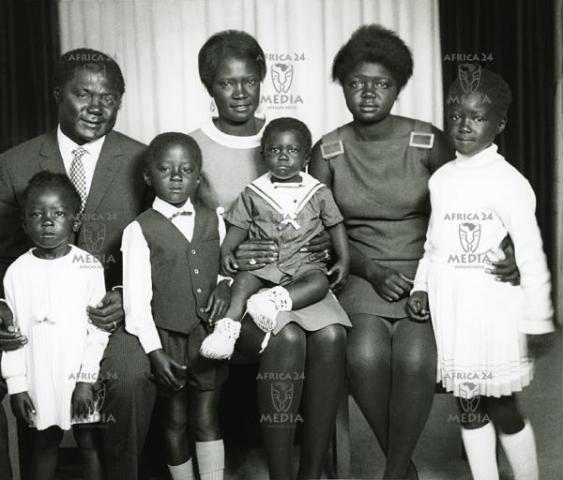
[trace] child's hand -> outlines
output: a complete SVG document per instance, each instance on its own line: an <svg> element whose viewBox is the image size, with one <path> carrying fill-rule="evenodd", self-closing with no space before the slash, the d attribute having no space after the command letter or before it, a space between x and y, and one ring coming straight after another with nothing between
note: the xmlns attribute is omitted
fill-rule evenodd
<svg viewBox="0 0 563 480"><path fill-rule="evenodd" d="M232 276L237 274L239 267L234 256L233 252L222 252L221 259L221 268L222 266L221 273L227 276Z"/></svg>
<svg viewBox="0 0 563 480"><path fill-rule="evenodd" d="M330 285L331 289L338 290L344 286L348 279L349 273L349 261L338 260L327 273L330 276L335 275L335 279Z"/></svg>
<svg viewBox="0 0 563 480"><path fill-rule="evenodd" d="M77 382L73 392L71 403L72 411L71 415L73 418L82 419L87 417L94 412L95 404L95 398L93 384L82 382Z"/></svg>
<svg viewBox="0 0 563 480"><path fill-rule="evenodd" d="M426 292L420 291L414 291L411 295L407 302L406 308L407 312L412 319L417 321L424 322L428 321L430 317L429 313L428 304L428 297Z"/></svg>
<svg viewBox="0 0 563 480"><path fill-rule="evenodd" d="M187 367L178 363L168 356L162 349L158 349L149 353L149 359L151 364L151 368L157 382L163 386L175 390L179 390L184 387L187 370Z"/></svg>
<svg viewBox="0 0 563 480"><path fill-rule="evenodd" d="M207 312L211 312L208 319L208 326L212 328L216 320L224 317L229 307L231 298L231 290L227 280L223 280L218 284L209 297L207 305L204 311Z"/></svg>
<svg viewBox="0 0 563 480"><path fill-rule="evenodd" d="M34 405L28 393L29 392L22 392L10 396L10 399L12 411L16 417L25 422L29 427L33 427L34 422L33 418L36 413Z"/></svg>
<svg viewBox="0 0 563 480"><path fill-rule="evenodd" d="M553 333L546 333L548 334L536 335L527 335L527 342L528 346L529 356L537 359L547 355L553 347L557 336Z"/></svg>

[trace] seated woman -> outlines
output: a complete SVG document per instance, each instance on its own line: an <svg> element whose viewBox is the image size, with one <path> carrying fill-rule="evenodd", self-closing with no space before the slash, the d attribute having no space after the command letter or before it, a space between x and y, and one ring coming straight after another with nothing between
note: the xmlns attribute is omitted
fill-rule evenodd
<svg viewBox="0 0 563 480"><path fill-rule="evenodd" d="M259 361L258 403L270 477L284 480L294 478L292 463L292 449L296 423L303 421L303 435L298 478L319 478L333 429L336 412L345 384L346 315L330 292L323 300L300 310L279 313L278 323L285 326L271 338L267 349L258 357L264 334L251 320L243 320L240 337L236 346L237 350ZM213 99L212 110L216 110L218 115L190 134L200 145L204 161L203 174L207 182L209 200L228 210L245 186L266 172L260 153L260 142L265 121L255 116L260 97L260 84L266 73L265 55L254 38L243 32L230 30L217 33L208 39L199 52L199 71L202 82ZM239 270L257 269L278 260L278 248L273 241L265 240L245 241L235 253ZM332 319L317 330L303 329L309 319ZM322 237L307 247L310 251L319 251L322 257L328 242Z"/></svg>
<svg viewBox="0 0 563 480"><path fill-rule="evenodd" d="M386 457L384 478L418 478L411 457L431 409L436 381L436 347L431 323L415 321L407 316L405 307L419 260L422 256L429 211L428 179L433 172L452 157L452 150L444 134L429 123L390 114L399 93L413 73L413 61L409 49L395 33L378 25L367 25L359 28L337 54L333 62L332 77L341 84L346 104L353 117L352 121L325 135L314 147L310 173L332 189L337 203L342 212L350 241L351 276L338 298L354 325L348 335L347 366L351 392L375 434ZM502 267L513 274L514 256L509 255Z"/></svg>

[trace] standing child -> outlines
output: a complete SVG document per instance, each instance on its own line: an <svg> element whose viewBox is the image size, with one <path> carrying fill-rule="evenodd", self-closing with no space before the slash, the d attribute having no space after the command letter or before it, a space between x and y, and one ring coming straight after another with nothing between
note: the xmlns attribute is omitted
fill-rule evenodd
<svg viewBox="0 0 563 480"><path fill-rule="evenodd" d="M266 345L270 333L277 333L286 325L276 320L278 312L300 309L323 299L331 286L337 288L345 284L349 271L349 259L348 242L342 216L328 188L313 177L302 171L310 157L312 140L310 132L306 125L294 118L279 118L267 124L261 140L262 154L268 172L249 184L225 215L225 219L230 225L225 241L221 247L223 268L228 273L236 276L233 285L232 301L225 318L217 323L239 324L246 310L250 314L257 326L267 334L262 349ZM257 270L238 272L234 252L246 238L274 240L279 248L278 261ZM305 245L326 228L330 232L337 260L328 272L324 263L311 259L317 255L299 252ZM235 340L227 342L217 329L202 344L202 354L210 358L227 358L233 353ZM318 318L311 324L310 318L303 320L302 327L312 332L333 323L333 318ZM327 275L336 274L330 285ZM256 293L261 289L267 287L267 291Z"/></svg>
<svg viewBox="0 0 563 480"><path fill-rule="evenodd" d="M88 323L87 306L96 306L105 294L103 266L88 253L68 243L77 224L81 203L80 197L67 176L44 171L33 176L24 192L23 228L35 246L16 260L7 270L4 280L6 300L14 315L15 326L29 339L23 349L2 353L2 374L6 380L14 414L34 429L32 480L52 480L55 476L58 449L64 432L73 424L92 420L96 404L94 387L99 371L99 364L108 340L108 334ZM85 425L75 425L74 434L83 458L85 479L102 479L103 475L94 432Z"/></svg>
<svg viewBox="0 0 563 480"><path fill-rule="evenodd" d="M521 416L516 404L515 394L529 384L533 375L533 366L528 354L528 342L541 343L543 335L553 331L550 279L540 233L535 216L535 196L527 180L498 153L493 139L504 130L511 97L510 89L500 76L483 69L476 88L470 89L458 79L449 89L447 105L447 132L456 148L456 159L439 169L429 180L432 209L424 255L419 265L407 309L414 319L428 320L428 302L437 343L438 359L437 379L457 397L461 415L462 436L474 480L498 480L495 427L499 430L501 443L517 480L535 480L539 476L534 435L530 423ZM516 260L521 276L521 286L498 282L485 272L499 255L497 247L508 232L514 243ZM465 421L477 417L476 422Z"/></svg>
<svg viewBox="0 0 563 480"><path fill-rule="evenodd" d="M181 133L169 132L156 136L148 147L144 178L156 195L152 208L144 212L124 230L122 246L124 263L124 304L127 331L137 336L150 361L163 400L164 438L168 467L173 480L195 479L188 440L188 422L193 429L192 434L195 439L197 460L201 480L222 480L224 467L224 449L218 423L218 406L220 387L227 377L227 363L203 358L198 351L207 332L205 324L224 314L231 300L228 280L218 281L220 254L220 243L225 231L224 223L217 212L197 200L202 164L201 152L196 142L189 136ZM240 325L226 325L220 333L230 339L238 337Z"/></svg>

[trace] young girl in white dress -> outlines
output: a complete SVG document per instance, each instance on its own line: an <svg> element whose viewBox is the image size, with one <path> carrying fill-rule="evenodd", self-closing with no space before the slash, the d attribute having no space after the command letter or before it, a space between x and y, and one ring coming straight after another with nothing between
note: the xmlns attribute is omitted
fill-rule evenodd
<svg viewBox="0 0 563 480"><path fill-rule="evenodd" d="M535 214L535 195L527 180L499 154L493 139L505 129L507 110L511 100L510 89L501 77L482 68L477 85L458 80L450 87L447 99L447 132L456 149L456 158L436 171L429 181L432 210L423 257L419 264L407 309L414 318L424 322L430 313L436 338L438 355L437 380L458 399L462 436L474 480L494 480L499 478L496 456L496 428L516 480L535 480L539 476L534 435L530 423L521 416L514 395L529 384L533 375L533 365L528 353L528 342L541 343L542 335L553 332L550 277ZM495 281L486 271L501 253L496 248L508 232L514 243L516 260L521 276L521 285L517 286Z"/></svg>
<svg viewBox="0 0 563 480"><path fill-rule="evenodd" d="M58 449L64 432L75 423L88 423L94 420L96 398L94 384L98 378L99 364L108 340L108 334L89 323L86 308L98 304L105 294L103 266L87 252L69 244L81 205L80 197L70 181L65 175L41 171L31 179L24 193L25 203L23 223L25 231L35 246L17 259L8 269L4 278L5 299L14 315L14 328L19 328L29 341L22 349L3 353L1 364L3 376L6 380L13 413L31 427L34 435L31 474L32 480L52 480L55 476ZM85 478L95 480L104 478L95 440L95 430L85 425L75 425L74 433L83 458Z"/></svg>

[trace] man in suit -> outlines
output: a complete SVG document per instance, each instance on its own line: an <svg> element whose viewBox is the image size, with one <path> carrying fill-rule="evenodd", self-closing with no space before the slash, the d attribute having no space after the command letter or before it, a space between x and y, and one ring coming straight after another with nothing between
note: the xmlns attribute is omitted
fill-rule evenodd
<svg viewBox="0 0 563 480"><path fill-rule="evenodd" d="M22 208L22 193L32 175L42 170L67 173L82 198L81 226L76 233L75 243L95 256L104 265L107 292L100 304L88 308L89 318L97 326L112 333L102 361L100 374L105 386L101 432L105 466L109 479L138 480L138 459L148 430L155 397L155 387L150 378L150 366L137 339L125 331L121 288L121 257L120 246L122 231L142 210L146 192L141 173L141 157L146 146L113 130L125 88L120 68L115 61L103 53L88 49L77 49L62 55L56 68L54 95L57 104L59 125L57 129L18 145L0 156L0 280L10 264L31 246L21 227ZM0 351L23 347L27 340L13 330L11 313L6 303L0 302ZM7 436L0 411L0 457ZM0 401L5 393L5 386L0 379ZM24 470L30 462L21 462ZM25 436L25 427L19 431Z"/></svg>

